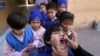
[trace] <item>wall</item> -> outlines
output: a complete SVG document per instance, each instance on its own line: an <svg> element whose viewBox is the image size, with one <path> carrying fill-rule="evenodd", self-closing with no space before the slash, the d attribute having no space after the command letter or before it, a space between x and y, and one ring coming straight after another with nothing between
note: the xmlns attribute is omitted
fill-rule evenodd
<svg viewBox="0 0 100 56"><path fill-rule="evenodd" d="M100 0L69 0L68 9L70 11L75 14L75 17L74 28L78 28L76 29L81 28L91 28L94 20L99 21L100 21L100 15L99 17L100 13Z"/></svg>
<svg viewBox="0 0 100 56"><path fill-rule="evenodd" d="M12 9L10 0L6 0L6 8L4 10L0 10L0 33L4 31L7 26L6 21L7 16L11 11Z"/></svg>

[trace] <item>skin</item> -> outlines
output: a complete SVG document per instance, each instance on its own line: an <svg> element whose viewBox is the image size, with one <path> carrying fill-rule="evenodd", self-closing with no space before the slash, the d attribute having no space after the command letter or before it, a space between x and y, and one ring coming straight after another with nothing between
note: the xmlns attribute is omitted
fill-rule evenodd
<svg viewBox="0 0 100 56"><path fill-rule="evenodd" d="M52 20L56 17L56 15L57 11L54 9L49 9L47 10L49 18Z"/></svg>
<svg viewBox="0 0 100 56"><path fill-rule="evenodd" d="M46 6L44 5L40 5L40 11L44 13L46 13Z"/></svg>
<svg viewBox="0 0 100 56"><path fill-rule="evenodd" d="M67 11L67 9L65 5L63 4L58 7L60 12Z"/></svg>
<svg viewBox="0 0 100 56"><path fill-rule="evenodd" d="M23 34L25 30L24 28L20 29L13 29L14 34L20 37L24 35Z"/></svg>
<svg viewBox="0 0 100 56"><path fill-rule="evenodd" d="M68 19L63 21L62 20L61 25L67 29L67 30L71 29L73 25L73 21Z"/></svg>
<svg viewBox="0 0 100 56"><path fill-rule="evenodd" d="M53 52L52 53L53 56L67 56L68 54L68 49L66 45L66 41L64 40L65 36L66 38L67 36L66 37L63 31L55 31L57 32L53 32L51 35L51 40L50 41L52 48ZM63 43L60 41L61 39L63 42Z"/></svg>
<svg viewBox="0 0 100 56"><path fill-rule="evenodd" d="M65 38L67 42L68 41L69 42L72 49L77 49L78 47L78 46L77 33L75 31L71 30L71 36L70 34L71 39L67 37ZM61 22L62 27L63 26L68 30L70 30L71 27L72 29L73 21L69 20L65 20Z"/></svg>
<svg viewBox="0 0 100 56"><path fill-rule="evenodd" d="M41 24L40 20L33 20L32 22L31 20L31 25L33 30L38 30L39 29Z"/></svg>

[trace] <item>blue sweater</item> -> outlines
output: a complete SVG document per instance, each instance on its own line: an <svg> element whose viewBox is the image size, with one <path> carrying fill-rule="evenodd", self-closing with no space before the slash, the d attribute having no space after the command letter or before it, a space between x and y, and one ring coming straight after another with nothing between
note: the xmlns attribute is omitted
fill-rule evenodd
<svg viewBox="0 0 100 56"><path fill-rule="evenodd" d="M43 24L43 27L46 29L53 25L58 23L58 19L56 19L53 21L49 18L45 20Z"/></svg>
<svg viewBox="0 0 100 56"><path fill-rule="evenodd" d="M52 56L52 50L50 45L46 45L45 47L45 51L41 53L40 52L38 56ZM70 48L68 48L68 56L74 56L74 55Z"/></svg>
<svg viewBox="0 0 100 56"><path fill-rule="evenodd" d="M27 27L25 30L24 34L24 38L23 42L19 41L13 34L13 32L8 33L8 35L6 37L7 43L16 51L21 52L21 50L22 50L28 46L29 44L33 42L33 34L30 28ZM33 49L35 50L29 55L32 56L37 56L38 52L37 49Z"/></svg>

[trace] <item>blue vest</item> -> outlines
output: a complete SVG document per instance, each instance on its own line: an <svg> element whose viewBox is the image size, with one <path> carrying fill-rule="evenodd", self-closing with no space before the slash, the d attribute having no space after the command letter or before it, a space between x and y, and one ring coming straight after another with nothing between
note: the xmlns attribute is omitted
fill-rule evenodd
<svg viewBox="0 0 100 56"><path fill-rule="evenodd" d="M45 52L39 53L39 55L37 56L52 56L52 50L50 45L46 45L45 48ZM70 48L68 48L68 56L74 56L74 55Z"/></svg>
<svg viewBox="0 0 100 56"><path fill-rule="evenodd" d="M58 19L56 19L53 21L52 22L50 18L46 19L47 20L43 23L43 27L46 29L53 25L58 23Z"/></svg>
<svg viewBox="0 0 100 56"><path fill-rule="evenodd" d="M21 52L21 50L22 50L28 46L29 44L33 42L33 34L30 28L27 27L25 30L24 34L24 38L23 42L19 41L13 34L13 32L8 33L8 35L6 37L7 43L16 51ZM38 52L37 48L36 50L35 48L34 51L29 55L32 56L37 56Z"/></svg>

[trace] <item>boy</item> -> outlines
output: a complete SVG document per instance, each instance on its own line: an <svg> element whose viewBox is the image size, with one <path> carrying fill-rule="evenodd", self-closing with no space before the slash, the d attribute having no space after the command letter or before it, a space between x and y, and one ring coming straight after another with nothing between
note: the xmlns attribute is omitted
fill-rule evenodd
<svg viewBox="0 0 100 56"><path fill-rule="evenodd" d="M45 49L46 49L44 53L38 55L41 56L74 56L72 52L71 53L71 49L70 49L67 41L63 39L67 37L67 35L65 33L64 29L61 25L57 24L56 24L54 25L53 25L47 29L44 35L44 41L46 44Z"/></svg>
<svg viewBox="0 0 100 56"><path fill-rule="evenodd" d="M74 15L72 13L65 11L64 13L63 11L59 17L59 22L62 26L66 28L67 35L71 35L72 28L74 19Z"/></svg>
<svg viewBox="0 0 100 56"><path fill-rule="evenodd" d="M93 56L93 55L82 48L78 43L77 37L77 33L73 30L72 29L73 24L74 20L74 14L73 14L69 12L65 12L67 11L64 12L63 11L59 17L60 26L61 24L66 30L65 31L67 32L68 38L65 39L70 43L70 44L72 51L73 52L75 56Z"/></svg>
<svg viewBox="0 0 100 56"><path fill-rule="evenodd" d="M42 17L43 21L45 21L48 17L46 8L46 4L45 3L41 3L40 6L40 10Z"/></svg>
<svg viewBox="0 0 100 56"><path fill-rule="evenodd" d="M59 23L58 22L58 20L56 16L57 11L57 7L55 3L51 3L47 4L46 10L47 8L48 17L44 23L43 22L43 27L46 28L46 29L50 27L51 25Z"/></svg>
<svg viewBox="0 0 100 56"><path fill-rule="evenodd" d="M37 56L37 54L38 54L36 49L35 49L33 45L30 44L33 42L33 34L31 30L29 29L31 28L25 28L26 24L27 24L27 20L25 16L23 14L16 12L9 14L7 18L7 23L10 27L12 30L7 34L4 46L4 50L5 56L33 56L31 55Z"/></svg>
<svg viewBox="0 0 100 56"><path fill-rule="evenodd" d="M39 53L44 51L44 44L43 37L45 30L46 29L41 26L42 22L42 21L41 17L42 18L41 14L37 12L38 13L35 13L36 9L33 14L30 14L29 21L30 24L34 35L34 42L32 43L34 43L36 48L38 48Z"/></svg>
<svg viewBox="0 0 100 56"><path fill-rule="evenodd" d="M69 0L58 0L58 6L59 12L57 13L57 17L59 17L59 16L62 12L67 11L68 1Z"/></svg>

